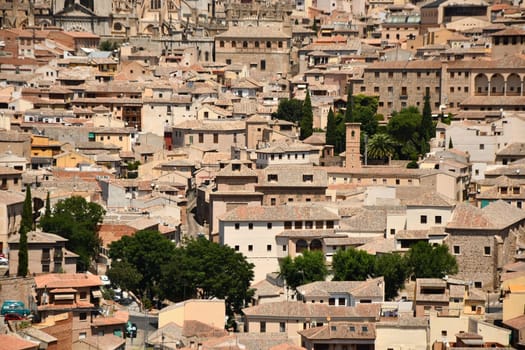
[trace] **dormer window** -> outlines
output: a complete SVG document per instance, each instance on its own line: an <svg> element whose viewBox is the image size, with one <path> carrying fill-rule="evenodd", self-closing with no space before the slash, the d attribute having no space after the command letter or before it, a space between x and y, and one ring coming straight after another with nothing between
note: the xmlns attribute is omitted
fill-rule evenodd
<svg viewBox="0 0 525 350"><path fill-rule="evenodd" d="M235 171L240 171L241 167L241 165L239 164L232 164L232 170Z"/></svg>
<svg viewBox="0 0 525 350"><path fill-rule="evenodd" d="M303 182L313 182L313 175L311 174L303 174Z"/></svg>

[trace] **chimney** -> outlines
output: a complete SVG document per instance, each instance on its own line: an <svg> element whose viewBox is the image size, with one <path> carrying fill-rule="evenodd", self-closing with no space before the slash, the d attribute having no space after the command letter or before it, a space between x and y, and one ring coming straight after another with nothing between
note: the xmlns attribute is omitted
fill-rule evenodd
<svg viewBox="0 0 525 350"><path fill-rule="evenodd" d="M346 159L346 168L361 168L360 151L360 129L361 123L346 123L346 145L345 149Z"/></svg>

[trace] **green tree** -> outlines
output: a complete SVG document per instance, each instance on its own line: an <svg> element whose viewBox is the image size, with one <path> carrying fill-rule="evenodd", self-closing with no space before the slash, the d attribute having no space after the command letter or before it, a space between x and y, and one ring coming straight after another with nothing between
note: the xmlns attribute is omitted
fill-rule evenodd
<svg viewBox="0 0 525 350"><path fill-rule="evenodd" d="M103 41L101 41L99 45L99 50L102 51L112 51L118 49L119 46L117 42L114 42L107 40Z"/></svg>
<svg viewBox="0 0 525 350"><path fill-rule="evenodd" d="M364 281L369 277L374 276L374 256L367 253L366 251L358 250L354 248L350 248L344 250L340 249L333 255L332 264L333 273L335 281Z"/></svg>
<svg viewBox="0 0 525 350"><path fill-rule="evenodd" d="M337 145L338 137L337 130L337 126L334 112L333 111L330 107L327 118L326 137L326 143L327 145L331 145L335 147Z"/></svg>
<svg viewBox="0 0 525 350"><path fill-rule="evenodd" d="M324 281L328 273L328 271L324 259L324 255L319 251L303 251L302 254L297 256L293 259L288 256L283 259L280 264L280 274L285 281L290 289L295 290L298 286L317 281Z"/></svg>
<svg viewBox="0 0 525 350"><path fill-rule="evenodd" d="M175 246L172 242L157 231L149 230L142 230L137 232L132 236L124 236L118 241L112 242L109 246L109 256L114 261L120 261L126 264L122 267L132 267L136 272L136 277L143 276L132 291L150 300L162 294L160 286L162 275L162 270L166 263L172 259L175 250ZM129 282L118 278L114 281L116 284Z"/></svg>
<svg viewBox="0 0 525 350"><path fill-rule="evenodd" d="M396 147L396 143L388 134L384 133L377 133L369 139L367 154L369 158L374 159L382 159L380 160L388 159L390 164L390 160L395 153Z"/></svg>
<svg viewBox="0 0 525 350"><path fill-rule="evenodd" d="M110 269L107 272L107 274L112 283L119 287L123 290L137 291L144 276L129 262L120 260L116 260L112 262Z"/></svg>
<svg viewBox="0 0 525 350"><path fill-rule="evenodd" d="M43 216L40 221L40 226L44 231L57 234L67 239L66 248L74 252L79 255L77 269L84 271L88 269L92 260L97 256L101 241L98 235L98 225L101 223L105 213L104 209L98 204L86 201L83 197L75 196L62 200L58 201L49 217Z"/></svg>
<svg viewBox="0 0 525 350"><path fill-rule="evenodd" d="M47 219L48 218L50 217L52 212L51 211L50 194L48 190L46 197L45 205L45 209L43 217Z"/></svg>
<svg viewBox="0 0 525 350"><path fill-rule="evenodd" d="M352 82L348 85L347 98L347 102L346 106L344 122L356 122L356 121L353 115L354 105L353 87L353 83Z"/></svg>
<svg viewBox="0 0 525 350"><path fill-rule="evenodd" d="M454 256L450 254L447 245L441 245L433 246L427 242L421 241L412 246L406 254L407 264L409 271L413 278L441 278L449 274L456 274L458 270L457 262Z"/></svg>
<svg viewBox="0 0 525 350"><path fill-rule="evenodd" d="M278 109L276 113L272 117L282 120L291 121L289 122L298 123L301 121L303 113L302 107L303 103L302 101L295 99L284 99L279 102Z"/></svg>
<svg viewBox="0 0 525 350"><path fill-rule="evenodd" d="M451 149L454 147L453 144L452 138L450 136L449 141L448 148Z"/></svg>
<svg viewBox="0 0 525 350"><path fill-rule="evenodd" d="M354 100L353 105L353 111L352 115L355 122L360 122L362 134L365 133L371 138L377 131L378 125L377 114L378 102L378 97L359 94L353 97Z"/></svg>
<svg viewBox="0 0 525 350"><path fill-rule="evenodd" d="M254 276L253 271L254 265L248 262L244 256L230 247L217 244L201 237L190 241L182 248L177 249L182 254L176 255L165 271L162 282L164 293L173 300L179 300L190 296L208 299L215 297L225 300L227 313L230 317L235 313L240 313L242 309L253 296L253 291L250 286ZM181 296L181 290L186 294ZM185 266L182 270L179 266ZM178 288L174 288L177 284Z"/></svg>
<svg viewBox="0 0 525 350"><path fill-rule="evenodd" d="M26 194L22 210L22 215L19 232L20 236L19 244L17 276L23 277L27 276L28 272L28 254L27 233L33 229L33 216L32 201L31 190L29 186L26 186Z"/></svg>
<svg viewBox="0 0 525 350"><path fill-rule="evenodd" d="M416 107L413 106L403 109L399 112L393 112L391 117L387 125L387 132L398 144L397 156L402 159L417 159L421 149L421 142L420 129L422 116L421 115Z"/></svg>
<svg viewBox="0 0 525 350"><path fill-rule="evenodd" d="M398 291L404 287L404 283L408 276L408 268L405 259L399 254L393 253L391 254L385 254L377 255L375 259L374 272L374 276L383 276L385 281L385 298L388 300L394 299L398 295Z"/></svg>
<svg viewBox="0 0 525 350"><path fill-rule="evenodd" d="M422 113L422 118L421 122L420 133L422 138L421 143L421 150L422 154L429 152L430 148L429 142L435 134L435 127L432 118L432 112L430 104L430 97L427 93L424 98L424 105Z"/></svg>
<svg viewBox="0 0 525 350"><path fill-rule="evenodd" d="M302 106L302 116L300 124L301 130L301 139L303 140L312 135L313 129L313 115L310 94L307 90L306 95L304 102Z"/></svg>

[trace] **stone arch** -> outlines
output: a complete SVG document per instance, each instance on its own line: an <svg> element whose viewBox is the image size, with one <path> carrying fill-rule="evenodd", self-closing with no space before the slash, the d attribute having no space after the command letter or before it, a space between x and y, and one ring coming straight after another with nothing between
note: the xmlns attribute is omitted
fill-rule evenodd
<svg viewBox="0 0 525 350"><path fill-rule="evenodd" d="M504 78L501 74L497 73L493 75L492 76L490 80L490 94L493 95L503 95L505 91L505 80Z"/></svg>
<svg viewBox="0 0 525 350"><path fill-rule="evenodd" d="M322 242L318 239L313 239L310 243L310 250L313 251L318 251L322 250Z"/></svg>
<svg viewBox="0 0 525 350"><path fill-rule="evenodd" d="M304 251L308 250L308 244L304 239L300 239L296 241L296 253L301 253Z"/></svg>
<svg viewBox="0 0 525 350"><path fill-rule="evenodd" d="M521 93L521 79L519 75L515 73L511 73L507 78L506 83L506 95L518 95L518 97Z"/></svg>
<svg viewBox="0 0 525 350"><path fill-rule="evenodd" d="M155 26L152 24L149 25L144 28L144 33L146 34L150 34L150 35L155 33Z"/></svg>
<svg viewBox="0 0 525 350"><path fill-rule="evenodd" d="M475 78L474 80L475 92L476 95L487 95L488 93L489 82L488 78L485 74L481 73L479 73Z"/></svg>

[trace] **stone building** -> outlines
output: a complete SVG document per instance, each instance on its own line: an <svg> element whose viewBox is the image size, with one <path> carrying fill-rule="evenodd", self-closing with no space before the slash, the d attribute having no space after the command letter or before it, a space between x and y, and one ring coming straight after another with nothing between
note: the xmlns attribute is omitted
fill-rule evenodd
<svg viewBox="0 0 525 350"><path fill-rule="evenodd" d="M459 266L458 278L472 281L475 288L479 288L488 291L498 290L500 278L499 273L504 265L514 261L518 242L522 240L525 234L525 212L501 200L490 204L481 209L469 204L460 204L456 206L451 220L446 227L446 231L449 235L446 242L450 251L455 257Z"/></svg>
<svg viewBox="0 0 525 350"><path fill-rule="evenodd" d="M229 65L234 64L238 64L257 71L271 75L277 74L286 75L290 69L291 34L287 33L281 28L273 26L247 26L245 27L232 27L224 33L218 34L215 38L215 48L216 62Z"/></svg>

